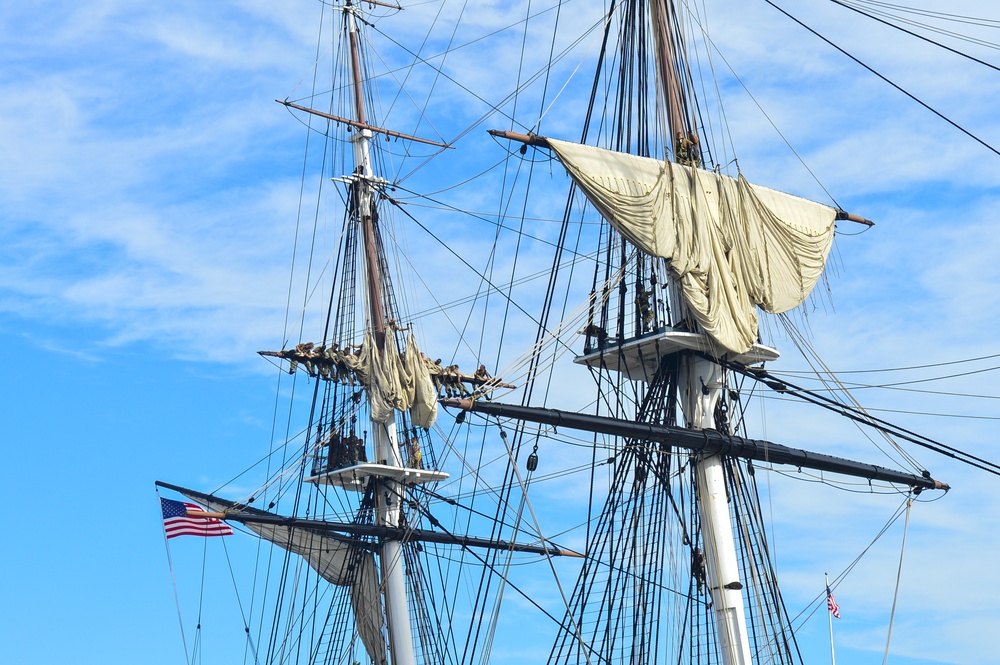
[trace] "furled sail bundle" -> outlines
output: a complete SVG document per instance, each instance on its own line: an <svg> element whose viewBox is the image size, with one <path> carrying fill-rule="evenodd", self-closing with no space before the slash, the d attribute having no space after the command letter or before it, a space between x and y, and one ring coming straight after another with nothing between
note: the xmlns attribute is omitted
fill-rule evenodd
<svg viewBox="0 0 1000 665"><path fill-rule="evenodd" d="M430 429L437 417L437 390L432 374L432 366L440 373L441 367L430 361L419 349L412 333L407 336L404 351L400 354L394 341L386 344L384 349L379 349L370 330L355 351L340 348L335 344L331 346L302 343L291 349L279 351L260 351L261 355L282 358L290 361L290 373L302 364L310 375L351 385L362 384L369 392L373 421L383 424L389 422L396 412L409 410L413 425ZM398 330L393 324L390 330Z"/></svg>
<svg viewBox="0 0 1000 665"><path fill-rule="evenodd" d="M688 308L702 328L725 350L745 354L758 339L757 305L771 313L785 312L804 302L821 275L832 243L836 214L834 208L748 183L741 175L736 179L703 169L552 139L545 139L567 171L606 220L642 251L667 260L679 283Z"/></svg>
<svg viewBox="0 0 1000 665"><path fill-rule="evenodd" d="M365 384L370 393L372 419L383 424L394 416L394 410L404 411L409 409L414 426L429 428L435 421L437 414L437 394L427 366L412 334L407 336L405 352L400 354L393 343L387 343L384 350L379 350L370 331L366 336L359 356L362 360L356 370L362 371Z"/></svg>

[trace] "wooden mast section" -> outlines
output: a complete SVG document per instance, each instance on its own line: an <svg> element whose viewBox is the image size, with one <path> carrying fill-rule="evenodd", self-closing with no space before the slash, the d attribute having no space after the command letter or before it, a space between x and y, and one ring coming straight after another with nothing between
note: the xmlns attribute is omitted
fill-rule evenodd
<svg viewBox="0 0 1000 665"><path fill-rule="evenodd" d="M355 16L357 9L349 3L343 8L348 17L353 92L357 126L365 128L353 134L352 139L355 154L354 195L353 203L356 217L361 225L365 255L371 320L373 333L379 351L384 351L385 333L385 322L380 269L374 230L373 188L372 184L373 174L370 155L370 143L373 132L368 128L364 103L360 56Z"/></svg>
<svg viewBox="0 0 1000 665"><path fill-rule="evenodd" d="M370 327L379 353L384 353L387 344L396 344L394 339L386 340L386 325L380 261L375 230L376 216L374 206L374 178L370 153L373 131L368 126L364 104L363 83L357 24L357 15L361 10L349 1L343 7L349 39L356 126L362 127L350 137L354 147L355 171L350 180L354 189L352 222L360 224L364 253ZM381 568L391 665L416 665L415 652L410 620L401 541L397 538L388 537L382 542L379 560ZM397 528L401 523L401 503L405 490L399 482L390 478L372 478L371 482L377 483L375 494L378 525ZM376 462L392 467L404 467L399 449L395 418L390 418L387 423L371 422Z"/></svg>
<svg viewBox="0 0 1000 665"><path fill-rule="evenodd" d="M675 47L671 28L674 16L672 3L667 0L651 0L650 7L655 42L657 77L666 112L674 159L678 163L693 166L699 165L701 161L699 140L685 112L684 94L677 76L677 63L675 57Z"/></svg>

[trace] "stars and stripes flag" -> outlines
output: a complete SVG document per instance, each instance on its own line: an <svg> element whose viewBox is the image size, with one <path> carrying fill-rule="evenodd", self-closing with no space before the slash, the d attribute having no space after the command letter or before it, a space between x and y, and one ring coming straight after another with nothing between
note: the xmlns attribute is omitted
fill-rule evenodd
<svg viewBox="0 0 1000 665"><path fill-rule="evenodd" d="M168 539L178 536L187 535L207 537L214 536L226 536L234 534L232 528L224 522L216 518L188 516L187 510L206 512L206 508L194 503L176 501L160 497L165 532Z"/></svg>
<svg viewBox="0 0 1000 665"><path fill-rule="evenodd" d="M840 619L839 606L835 600L833 595L828 585L826 591L828 605L828 609L832 614L836 618Z"/></svg>

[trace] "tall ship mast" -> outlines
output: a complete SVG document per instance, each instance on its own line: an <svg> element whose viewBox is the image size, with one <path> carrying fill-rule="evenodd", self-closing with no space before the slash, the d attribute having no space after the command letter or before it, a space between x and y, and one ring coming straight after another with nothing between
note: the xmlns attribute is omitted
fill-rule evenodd
<svg viewBox="0 0 1000 665"><path fill-rule="evenodd" d="M255 560L268 574L254 580L255 611L242 616L250 661L393 665L502 662L595 663L802 663L792 614L782 596L757 487L759 471L780 467L861 478L912 498L949 487L917 464L906 470L843 458L753 434L748 429L749 398L763 390L798 398L807 392L768 373L780 353L762 338L758 318L771 314L785 326L821 280L837 224L872 224L842 209L750 183L725 145L716 145L690 51L690 40L708 41L686 18L689 7L666 0L625 0L596 10L585 34L592 49L573 70L560 60L579 40L552 37L548 62L536 73L523 65L509 95L499 93L472 128L446 127L447 109L433 111L410 87L449 88L447 57L461 58L463 43L451 53L400 46L413 62L407 69L373 50L376 43L393 44L388 26L417 34L430 19L381 2L322 3L333 36L322 68L333 80L283 104L321 140L320 156L305 159L322 180L316 199L332 201L339 223L317 212L300 314L279 348L260 352L298 387L305 381L310 397L291 396L289 435L253 469L254 490L235 496L157 483L203 506L191 517L226 521L275 549ZM570 7L525 14L523 40L572 21ZM919 438L848 404L824 404L894 440ZM489 129L496 156L462 154L462 137ZM412 174L440 186L427 194L410 188ZM473 205L496 207L494 214L458 212ZM585 64L594 69L586 85L575 72ZM441 23L467 18L441 10ZM547 79L574 73L562 88ZM466 180L481 182L474 192L457 187ZM455 159L446 175L434 167Z"/></svg>

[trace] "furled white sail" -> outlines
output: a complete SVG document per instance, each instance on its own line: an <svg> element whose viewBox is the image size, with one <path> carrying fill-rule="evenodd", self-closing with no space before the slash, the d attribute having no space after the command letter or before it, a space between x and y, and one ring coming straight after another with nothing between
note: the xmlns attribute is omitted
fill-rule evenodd
<svg viewBox="0 0 1000 665"><path fill-rule="evenodd" d="M330 583L340 586L348 586L359 635L369 656L376 665L387 665L386 648L381 629L383 622L376 566L373 554L342 539L326 536L304 529L285 526L255 523L245 523L246 527L267 540L303 557L318 574ZM188 498L207 505L210 510L222 512L229 508L228 504L216 502L199 495Z"/></svg>
<svg viewBox="0 0 1000 665"><path fill-rule="evenodd" d="M726 350L745 354L758 339L757 305L774 314L801 305L821 276L832 242L836 213L834 208L751 184L740 175L737 179L706 170L547 138L553 151L599 212L632 243L645 253L666 259L680 285L687 306L705 332Z"/></svg>
<svg viewBox="0 0 1000 665"><path fill-rule="evenodd" d="M418 348L414 337L411 333L407 339L405 354L405 361L408 376L412 377L412 395L410 411L413 424L419 427L428 428L435 422L438 411L438 393L433 381L427 364L424 360L423 355Z"/></svg>
<svg viewBox="0 0 1000 665"><path fill-rule="evenodd" d="M412 332L407 338L405 351L400 355L394 343L387 342L384 351L379 351L372 335L367 333L360 356L364 364L362 369L366 379L365 384L369 391L372 417L376 422L384 423L394 416L394 410L410 410L414 426L428 428L434 423L437 413L437 394L428 367L424 362Z"/></svg>

